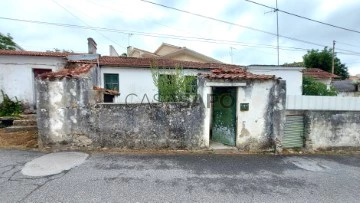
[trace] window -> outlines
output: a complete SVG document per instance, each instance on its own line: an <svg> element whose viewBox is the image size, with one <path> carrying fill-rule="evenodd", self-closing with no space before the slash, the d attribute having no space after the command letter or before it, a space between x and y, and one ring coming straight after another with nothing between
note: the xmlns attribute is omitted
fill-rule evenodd
<svg viewBox="0 0 360 203"><path fill-rule="evenodd" d="M159 88L159 101L162 102L172 102L187 101L195 95L197 94L197 77L195 76L189 76L179 77L175 75L163 74L159 76L158 80Z"/></svg>
<svg viewBox="0 0 360 203"><path fill-rule="evenodd" d="M189 96L197 94L197 77L195 76L185 76L185 79L190 82L187 82L186 93Z"/></svg>
<svg viewBox="0 0 360 203"><path fill-rule="evenodd" d="M112 90L119 91L119 75L117 74L104 74L104 88L107 89Z"/></svg>
<svg viewBox="0 0 360 203"><path fill-rule="evenodd" d="M176 99L176 90L175 77L174 75L162 74L160 74L158 79L159 87L159 101L164 102L174 102Z"/></svg>

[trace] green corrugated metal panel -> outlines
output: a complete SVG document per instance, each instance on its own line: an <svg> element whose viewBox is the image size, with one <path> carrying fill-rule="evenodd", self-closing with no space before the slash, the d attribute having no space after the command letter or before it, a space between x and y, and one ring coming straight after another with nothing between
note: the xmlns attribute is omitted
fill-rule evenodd
<svg viewBox="0 0 360 203"><path fill-rule="evenodd" d="M284 138L282 144L284 149L285 148L290 148L303 147L304 127L304 117L302 116L287 116L286 119L284 131Z"/></svg>

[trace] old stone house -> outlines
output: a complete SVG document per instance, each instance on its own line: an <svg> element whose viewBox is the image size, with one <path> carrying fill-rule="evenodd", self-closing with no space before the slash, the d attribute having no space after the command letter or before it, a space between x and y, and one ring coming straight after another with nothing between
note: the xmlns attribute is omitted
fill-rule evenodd
<svg viewBox="0 0 360 203"><path fill-rule="evenodd" d="M38 94L39 100L38 107L39 134L43 143L47 145L56 144L67 144L116 147L139 148L210 148L213 141L247 150L257 150L274 147L276 143L281 143L282 129L282 122L284 118L284 106L286 91L286 85L274 76L253 74L237 66L224 64L188 62L165 59L143 59L127 57L100 57L99 64L92 62L81 62L69 61L66 68L61 71L41 74L38 81ZM140 88L139 94L145 92L152 80L149 68L154 61L161 67L172 67L179 65L192 74L198 75L197 90L200 97L196 102L185 104L154 102L144 103L139 100L122 103L102 103L105 95L116 95L117 92L106 89L106 74L116 74L110 71L118 70L118 74L125 78L132 76L125 73L131 69L139 69L136 75L128 79L127 85L119 85L119 92L135 91ZM103 77L105 88L96 86L98 73Z"/></svg>

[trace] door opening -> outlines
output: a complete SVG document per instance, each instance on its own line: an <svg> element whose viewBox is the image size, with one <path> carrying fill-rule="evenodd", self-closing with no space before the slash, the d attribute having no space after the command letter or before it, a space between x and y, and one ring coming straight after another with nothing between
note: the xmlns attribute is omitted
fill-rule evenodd
<svg viewBox="0 0 360 203"><path fill-rule="evenodd" d="M34 88L33 95L34 93L33 98L34 98L33 103L32 105L35 110L36 108L37 98L36 94L37 96L36 92L37 93L36 85L35 81L37 76L39 76L41 74L48 72L52 72L52 70L50 69L33 69L33 78L34 76L33 81L34 81L33 86L33 90Z"/></svg>
<svg viewBox="0 0 360 203"><path fill-rule="evenodd" d="M210 138L211 141L231 146L235 146L236 144L236 87L213 87L213 96L212 117Z"/></svg>

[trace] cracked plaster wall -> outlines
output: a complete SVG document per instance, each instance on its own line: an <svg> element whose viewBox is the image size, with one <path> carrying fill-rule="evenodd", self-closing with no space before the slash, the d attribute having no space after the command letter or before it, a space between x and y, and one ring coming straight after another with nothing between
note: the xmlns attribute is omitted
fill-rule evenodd
<svg viewBox="0 0 360 203"><path fill-rule="evenodd" d="M90 73L79 78L48 80L37 80L38 98L39 98L37 111L38 117L38 125L40 145L50 146L54 145L61 146L77 146L135 148L147 148L151 149L160 148L170 148L174 149L185 148L190 149L204 147L204 142L202 135L203 107L199 103L187 104L174 103L168 104L164 103L151 104L147 103L139 104L96 104L97 91L93 91L92 73Z"/></svg>
<svg viewBox="0 0 360 203"><path fill-rule="evenodd" d="M163 148L180 149L187 148L185 149L201 148L204 144L202 129L203 109L200 104L194 104L190 105L185 103L150 103L145 104L98 104L92 107L91 128L89 135L95 145L106 147L135 148L140 148L159 149Z"/></svg>
<svg viewBox="0 0 360 203"><path fill-rule="evenodd" d="M80 78L48 80L36 80L37 90L37 96L38 100L37 105L37 119L39 136L41 143L45 145L75 143L79 136L86 136L88 131L88 122L90 115L90 106L95 104L93 86L91 79L88 75ZM90 141L85 139L83 141L88 143Z"/></svg>
<svg viewBox="0 0 360 203"><path fill-rule="evenodd" d="M305 111L305 127L307 133L306 137L310 142L311 146L307 146L308 148L317 149L321 149L343 147L360 147L360 112L342 111Z"/></svg>
<svg viewBox="0 0 360 203"><path fill-rule="evenodd" d="M270 148L278 145L277 142L282 139L283 133L283 125L285 117L286 87L286 82L281 80L276 81L272 81L257 81L248 83L246 86L238 87L237 96L237 107L238 111L237 116L237 130L236 145L239 149L246 150L255 151ZM249 103L249 111L240 111L240 103Z"/></svg>

